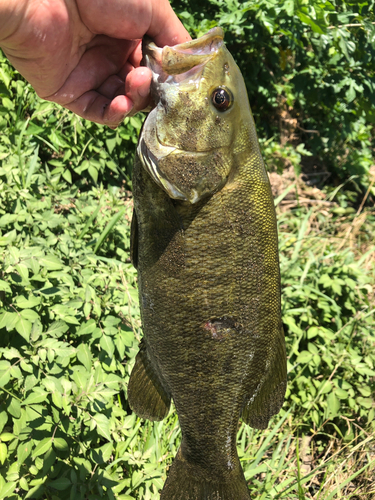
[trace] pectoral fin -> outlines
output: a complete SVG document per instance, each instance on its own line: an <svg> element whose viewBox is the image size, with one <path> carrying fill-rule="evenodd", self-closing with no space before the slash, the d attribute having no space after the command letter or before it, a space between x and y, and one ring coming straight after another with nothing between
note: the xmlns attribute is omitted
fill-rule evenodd
<svg viewBox="0 0 375 500"><path fill-rule="evenodd" d="M273 368L264 382L258 394L251 398L246 402L242 412L242 420L253 428L260 429L266 429L268 425L270 418L274 415L278 413L283 404L287 380L287 374L285 344L283 331L282 328L278 339L278 343L275 356L273 363Z"/></svg>
<svg viewBox="0 0 375 500"><path fill-rule="evenodd" d="M140 349L136 357L136 362L131 374L128 389L128 401L131 408L139 417L154 421L159 421L164 419L168 414L171 401L171 396L165 388L150 361L144 341L140 343Z"/></svg>

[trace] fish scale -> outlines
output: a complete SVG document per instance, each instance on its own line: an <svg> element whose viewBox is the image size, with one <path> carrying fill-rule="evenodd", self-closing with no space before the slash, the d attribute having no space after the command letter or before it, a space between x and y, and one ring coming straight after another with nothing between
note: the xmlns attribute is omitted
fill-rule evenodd
<svg viewBox="0 0 375 500"><path fill-rule="evenodd" d="M224 44L222 30L215 28L198 40L175 46L163 60L164 51L151 44L144 45L145 62L153 72L152 92L156 100L156 106L147 119L141 133L133 174L134 213L132 225L132 258L138 272L142 325L144 336L129 383L128 397L131 407L140 417L161 421L168 414L171 398L175 404L182 432L181 446L173 463L161 495L162 500L249 500L249 492L236 451L236 436L240 417L254 427L265 429L271 416L277 413L282 405L286 384L286 357L280 310L280 283L275 212L269 183L261 155L242 77ZM224 97L232 100L224 111L215 109L213 96L216 88L228 89ZM202 119L202 126L191 131L189 117L198 117L198 110ZM186 164L191 170L187 181ZM177 116L178 126L172 127Z"/></svg>

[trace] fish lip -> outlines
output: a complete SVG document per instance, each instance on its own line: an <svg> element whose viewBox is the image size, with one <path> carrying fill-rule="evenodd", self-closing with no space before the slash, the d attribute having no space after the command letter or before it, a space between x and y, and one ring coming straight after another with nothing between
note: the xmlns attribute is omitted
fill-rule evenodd
<svg viewBox="0 0 375 500"><path fill-rule="evenodd" d="M142 42L142 51L143 55L142 64L152 70L154 83L170 83L168 84L178 83L201 72L202 67L206 64L208 60L215 56L224 43L224 33L221 28L215 27L200 38L172 46L157 47L153 41L147 35Z"/></svg>

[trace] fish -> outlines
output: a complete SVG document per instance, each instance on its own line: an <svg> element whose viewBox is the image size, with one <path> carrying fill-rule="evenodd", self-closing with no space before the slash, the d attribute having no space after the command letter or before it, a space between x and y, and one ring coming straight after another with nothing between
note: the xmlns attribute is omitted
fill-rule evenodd
<svg viewBox="0 0 375 500"><path fill-rule="evenodd" d="M283 403L286 386L286 352L281 316L277 225L270 185L261 153L244 81L239 68L224 43L224 31L217 26L198 39L173 46L158 47L148 39L143 45L143 62L152 72L151 95L155 105L147 117L139 138L132 179L134 207L131 229L131 259L137 270L143 336L128 385L128 401L131 408L139 417L155 421L161 421L168 415L172 399L177 412L182 435L181 444L168 473L160 498L166 500L249 500L249 489L237 454L236 437L240 420L257 429L267 429L270 418L278 413Z"/></svg>

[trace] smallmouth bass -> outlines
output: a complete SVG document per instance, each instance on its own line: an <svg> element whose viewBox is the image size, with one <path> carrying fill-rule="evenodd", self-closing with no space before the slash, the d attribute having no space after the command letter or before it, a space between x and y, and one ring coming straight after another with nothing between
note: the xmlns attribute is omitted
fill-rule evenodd
<svg viewBox="0 0 375 500"><path fill-rule="evenodd" d="M286 355L280 308L280 283L275 210L269 182L261 155L244 82L240 71L223 42L223 30L215 28L197 40L162 49L149 42L143 46L145 64L154 72L151 90L156 106L147 117L139 139L133 174L134 213L132 223L132 260L138 271L140 305L144 335L129 382L128 393L129 404L138 416L152 420L161 420L167 416L173 398L182 430L182 442L161 493L161 500L249 500L250 496L236 450L236 437L239 419L258 429L266 429L270 417L278 412L283 402L286 385Z"/></svg>

